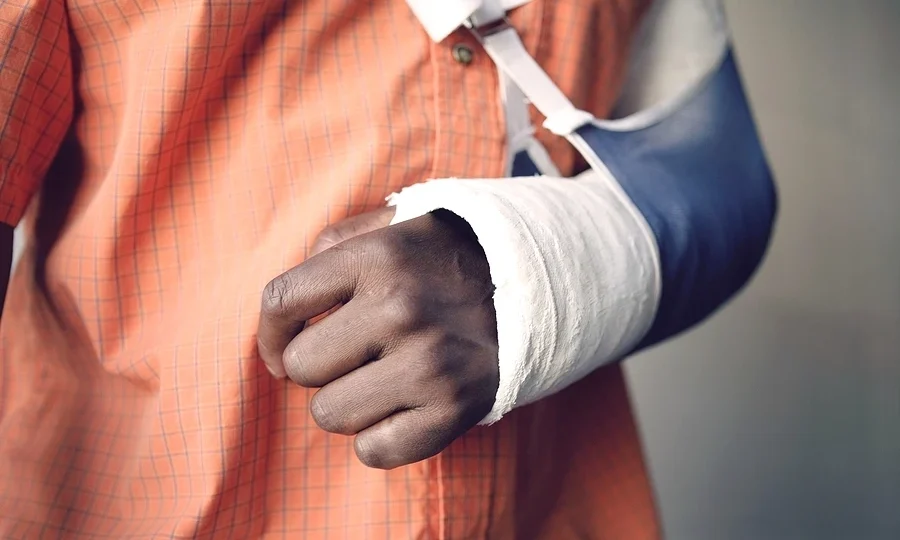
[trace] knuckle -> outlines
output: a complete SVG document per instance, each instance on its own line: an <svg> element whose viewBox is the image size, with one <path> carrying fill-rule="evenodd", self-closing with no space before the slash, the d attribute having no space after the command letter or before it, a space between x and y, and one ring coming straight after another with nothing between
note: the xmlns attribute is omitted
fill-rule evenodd
<svg viewBox="0 0 900 540"><path fill-rule="evenodd" d="M314 242L310 253L318 253L338 244L344 240L341 231L333 226L328 226L319 233Z"/></svg>
<svg viewBox="0 0 900 540"><path fill-rule="evenodd" d="M428 376L432 378L447 379L452 382L460 378L459 376L467 372L467 364L470 359L460 348L460 341L443 330L429 337L423 352L420 357L424 364L422 368Z"/></svg>
<svg viewBox="0 0 900 540"><path fill-rule="evenodd" d="M496 356L492 351L479 346L470 340L456 337L445 332L431 338L418 356L419 360L411 369L416 385L427 385L433 403L437 408L436 413L442 422L457 421L468 418L470 414L487 414L493 405L499 383L499 363Z"/></svg>
<svg viewBox="0 0 900 540"><path fill-rule="evenodd" d="M322 429L331 433L346 434L347 430L347 424L341 413L341 409L329 395L320 391L313 396L310 402L310 414L317 425Z"/></svg>
<svg viewBox="0 0 900 540"><path fill-rule="evenodd" d="M383 232L372 239L372 246L378 256L386 267L397 269L407 269L417 265L422 254L422 245L416 238L399 231L386 228Z"/></svg>
<svg viewBox="0 0 900 540"><path fill-rule="evenodd" d="M386 315L394 327L401 329L412 329L417 327L422 324L426 314L424 303L420 296L407 289L398 289L388 295L385 307Z"/></svg>
<svg viewBox="0 0 900 540"><path fill-rule="evenodd" d="M448 386L446 383L452 383L452 380L448 381L447 370L442 359L431 350L425 349L414 359L410 361L409 371L412 382L416 387L425 388L428 394L435 398L446 390Z"/></svg>
<svg viewBox="0 0 900 540"><path fill-rule="evenodd" d="M385 230L385 234L380 234L375 241L380 254L390 260L394 261L403 259L406 255L408 246L408 242L406 241L404 236L393 231L389 232Z"/></svg>
<svg viewBox="0 0 900 540"><path fill-rule="evenodd" d="M286 315L290 297L293 292L293 285L287 274L282 274L272 280L264 287L262 298L262 313L266 316L279 318Z"/></svg>
<svg viewBox="0 0 900 540"><path fill-rule="evenodd" d="M466 406L454 398L446 392L440 395L437 395L433 401L427 408L429 412L428 422L431 427L430 431L434 435L428 439L433 442L443 438L441 434L454 431L466 414Z"/></svg>

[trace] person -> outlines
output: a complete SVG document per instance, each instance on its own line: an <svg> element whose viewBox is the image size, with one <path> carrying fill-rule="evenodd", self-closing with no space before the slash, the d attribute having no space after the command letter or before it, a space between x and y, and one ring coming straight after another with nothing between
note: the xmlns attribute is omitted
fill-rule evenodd
<svg viewBox="0 0 900 540"><path fill-rule="evenodd" d="M3 255L9 263L13 227L25 227L27 242L10 280L0 328L0 536L7 538L659 538L661 531L619 360L694 326L745 285L765 253L775 215L775 190L740 86L720 4L710 0L461 0L156 1L18 0L0 5L0 214Z"/></svg>

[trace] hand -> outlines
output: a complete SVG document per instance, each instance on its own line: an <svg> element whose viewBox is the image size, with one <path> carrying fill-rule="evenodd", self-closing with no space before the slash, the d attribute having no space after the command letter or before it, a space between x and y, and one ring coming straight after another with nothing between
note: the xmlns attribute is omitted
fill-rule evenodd
<svg viewBox="0 0 900 540"><path fill-rule="evenodd" d="M499 383L496 325L489 268L483 252L467 223L450 212L440 211L388 227L394 212L392 207L346 220L326 229L316 241L311 258L271 281L264 290L258 334L259 353L275 377L287 377L304 387L321 387L313 397L309 408L317 425L330 432L355 436L355 452L367 466L388 469L434 456L490 412ZM338 306L336 310L311 326L305 322Z"/></svg>

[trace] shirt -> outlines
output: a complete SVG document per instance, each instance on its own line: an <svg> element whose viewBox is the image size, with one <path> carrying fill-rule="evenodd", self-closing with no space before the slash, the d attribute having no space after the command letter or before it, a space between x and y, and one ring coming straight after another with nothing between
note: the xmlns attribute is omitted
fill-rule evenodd
<svg viewBox="0 0 900 540"><path fill-rule="evenodd" d="M564 391L469 432L435 458L391 471L369 470L355 460L351 439L319 431L308 414L309 391L270 378L256 356L254 335L261 290L268 280L301 261L317 232L331 222L381 206L387 195L429 177L499 177L505 168L505 129L496 70L465 30L433 44L405 4L397 1L315 0L299 2L16 0L0 5L0 220L14 226L28 210L29 246L13 277L0 331L0 468L0 529L6 538L71 537L102 538L479 538L653 538L659 535L652 497L622 374L617 364L602 368ZM530 51L575 104L600 117L609 114L622 83L628 44L646 6L637 0L535 0L510 15ZM539 137L565 174L581 167L567 143L541 131ZM453 50L463 44L475 52L470 63L455 61Z"/></svg>

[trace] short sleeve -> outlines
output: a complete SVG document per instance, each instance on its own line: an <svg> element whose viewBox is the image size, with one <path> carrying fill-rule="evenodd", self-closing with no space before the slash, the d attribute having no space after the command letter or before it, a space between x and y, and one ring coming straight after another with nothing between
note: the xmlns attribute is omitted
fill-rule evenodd
<svg viewBox="0 0 900 540"><path fill-rule="evenodd" d="M17 225L55 155L72 119L73 107L72 67L70 53L70 43L65 2L61 0L7 0L0 3L0 222L13 226Z"/></svg>

